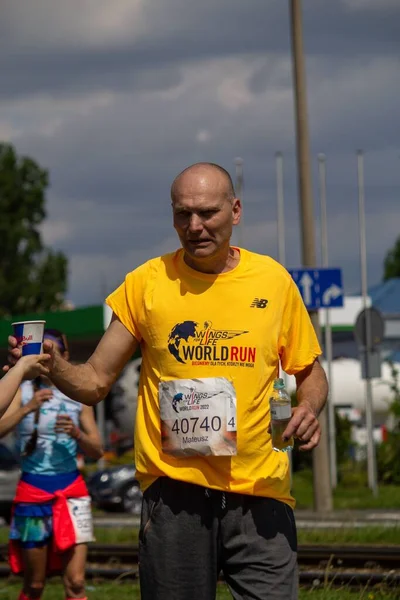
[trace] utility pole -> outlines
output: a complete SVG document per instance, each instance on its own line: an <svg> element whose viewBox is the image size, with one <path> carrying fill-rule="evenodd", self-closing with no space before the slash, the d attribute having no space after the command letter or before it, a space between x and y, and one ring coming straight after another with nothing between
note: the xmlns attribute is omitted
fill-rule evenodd
<svg viewBox="0 0 400 600"><path fill-rule="evenodd" d="M236 197L240 199L242 206L242 210L243 212L243 159L238 156L235 160L235 174L236 178L235 183L235 193ZM241 220L236 229L237 233L238 246L243 248L244 242L244 232L243 217L243 213L242 213Z"/></svg>
<svg viewBox="0 0 400 600"><path fill-rule="evenodd" d="M333 386L332 363L333 358L332 339L332 330L331 325L330 308L325 308L325 349L326 367L329 386L328 407L329 447L329 454L331 485L334 490L337 486L337 462L336 439L335 408L333 402L333 395L332 390ZM322 266L327 268L329 264L328 241L327 212L326 187L326 158L324 154L318 154L318 160L320 203L321 245Z"/></svg>
<svg viewBox="0 0 400 600"><path fill-rule="evenodd" d="M277 220L278 262L285 267L286 264L285 224L284 197L284 184L283 161L283 155L281 151L275 153L276 169L276 185L277 207ZM293 480L293 461L292 452L288 452L290 471L290 487L292 490ZM288 376L280 365L279 376L283 378L286 389L288 389Z"/></svg>
<svg viewBox="0 0 400 600"><path fill-rule="evenodd" d="M299 192L300 204L302 257L303 267L316 267L315 238L309 140L307 110L307 102L303 46L302 29L301 0L290 0L290 12L293 70L296 131ZM327 411L326 407L320 414L319 419L321 430L321 439L319 444L313 452L313 470L314 510L321 513L332 511L332 497L330 477ZM321 335L317 311L312 311L310 317L319 339L321 339Z"/></svg>
<svg viewBox="0 0 400 600"><path fill-rule="evenodd" d="M373 397L371 375L371 357L370 353L373 345L371 329L370 314L367 310L368 293L367 272L366 222L365 213L364 174L364 155L362 150L358 150L357 155L358 200L359 212L360 250L361 276L361 283L363 303L363 308L365 312L365 368L366 374L365 378L366 394L365 398L366 406L365 412L366 416L367 439L368 484L374 496L378 496L377 468L376 461L375 445L373 437Z"/></svg>
<svg viewBox="0 0 400 600"><path fill-rule="evenodd" d="M286 264L285 232L284 202L283 175L283 157L282 152L276 152L275 156L276 162L276 177L277 199L277 226L278 248L278 260L284 267Z"/></svg>

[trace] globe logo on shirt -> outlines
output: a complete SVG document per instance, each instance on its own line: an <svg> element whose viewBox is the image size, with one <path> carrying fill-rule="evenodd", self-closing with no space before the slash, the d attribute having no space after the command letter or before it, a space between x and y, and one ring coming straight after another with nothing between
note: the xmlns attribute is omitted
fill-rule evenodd
<svg viewBox="0 0 400 600"><path fill-rule="evenodd" d="M168 350L174 357L178 362L185 364L185 362L180 354L180 349L182 340L187 341L191 338L196 338L196 331L198 323L191 321L185 321L174 326L169 335L168 342Z"/></svg>

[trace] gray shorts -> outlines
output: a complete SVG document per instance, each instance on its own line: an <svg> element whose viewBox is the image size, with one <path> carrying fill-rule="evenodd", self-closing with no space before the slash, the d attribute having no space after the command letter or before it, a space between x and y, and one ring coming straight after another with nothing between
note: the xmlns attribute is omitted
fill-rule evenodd
<svg viewBox="0 0 400 600"><path fill-rule="evenodd" d="M142 600L213 600L216 596L217 581L221 570L235 600L296 600L298 595L297 550L296 528L292 509L287 505L274 499L208 490L202 487L162 477L155 481L144 493L139 540L139 562L141 593Z"/></svg>

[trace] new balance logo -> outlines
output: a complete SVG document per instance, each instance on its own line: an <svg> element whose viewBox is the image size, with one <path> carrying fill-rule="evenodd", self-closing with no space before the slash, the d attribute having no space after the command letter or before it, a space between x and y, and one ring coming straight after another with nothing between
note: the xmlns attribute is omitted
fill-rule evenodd
<svg viewBox="0 0 400 600"><path fill-rule="evenodd" d="M259 298L255 298L251 304L250 307L255 308L266 308L268 301L267 299Z"/></svg>

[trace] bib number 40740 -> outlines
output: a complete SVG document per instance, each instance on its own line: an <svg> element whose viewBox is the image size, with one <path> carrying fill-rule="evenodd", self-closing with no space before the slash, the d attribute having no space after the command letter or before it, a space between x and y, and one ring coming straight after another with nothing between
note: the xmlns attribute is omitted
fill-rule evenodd
<svg viewBox="0 0 400 600"><path fill-rule="evenodd" d="M174 422L172 429L176 434L182 433L184 434L191 433L195 433L196 428L197 424L199 429L207 432L210 430L217 432L221 431L222 425L221 419L218 415L211 418L207 416L202 419L197 418L199 417L191 418L182 418L181 420L177 419ZM232 425L233 418L230 420Z"/></svg>
<svg viewBox="0 0 400 600"><path fill-rule="evenodd" d="M161 426L162 436L162 452L179 456L208 455L236 455L236 397L235 390L231 382L224 378L202 378L204 379L161 381L159 389Z"/></svg>

